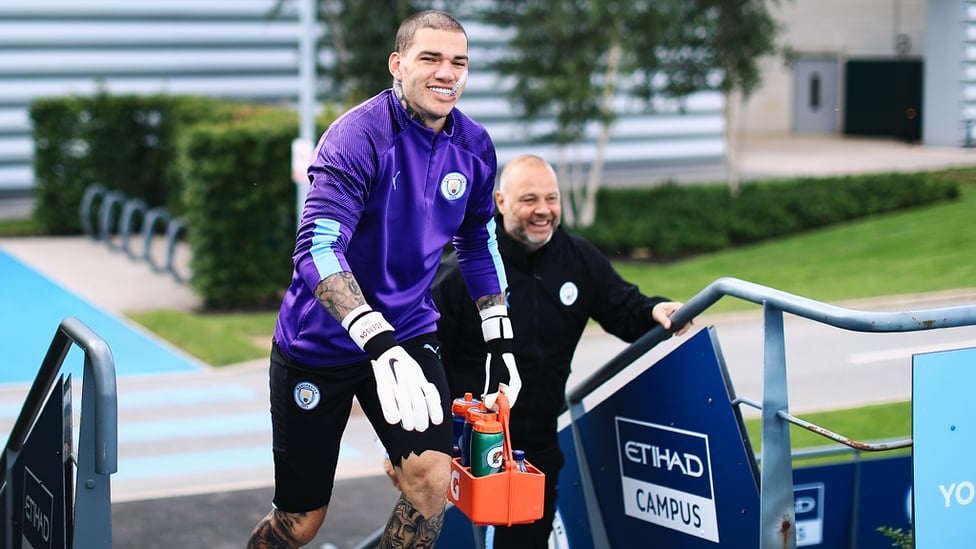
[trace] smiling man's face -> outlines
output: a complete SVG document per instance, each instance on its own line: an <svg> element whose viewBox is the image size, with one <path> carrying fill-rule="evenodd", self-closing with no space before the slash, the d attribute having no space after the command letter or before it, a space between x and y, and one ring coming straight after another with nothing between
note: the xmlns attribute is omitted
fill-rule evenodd
<svg viewBox="0 0 976 549"><path fill-rule="evenodd" d="M417 31L411 44L405 51L392 53L389 60L389 69L395 80L394 87L398 98L414 119L437 132L443 127L446 117L454 107L463 90L468 68L467 41L463 32L424 28Z"/></svg>
<svg viewBox="0 0 976 549"><path fill-rule="evenodd" d="M503 170L499 189L496 193L496 204L504 219L504 229L509 235L532 251L539 249L549 241L560 222L561 212L560 196L556 174L550 165L539 157L524 156L511 160Z"/></svg>

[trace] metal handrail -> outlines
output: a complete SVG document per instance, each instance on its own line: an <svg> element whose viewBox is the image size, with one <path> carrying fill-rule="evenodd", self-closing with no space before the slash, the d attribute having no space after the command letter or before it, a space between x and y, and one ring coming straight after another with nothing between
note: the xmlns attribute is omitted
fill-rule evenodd
<svg viewBox="0 0 976 549"><path fill-rule="evenodd" d="M735 297L758 304L775 307L782 311L840 328L864 332L890 332L913 331L973 325L976 314L976 305L903 313L858 311L831 305L732 277L724 277L716 280L684 304L671 318L673 326L683 326L725 296ZM671 337L672 333L659 325L654 327L592 374L581 381L566 397L570 403L578 402L625 367L639 358L659 343ZM950 313L940 317L946 311Z"/></svg>
<svg viewBox="0 0 976 549"><path fill-rule="evenodd" d="M10 434L0 460L0 489L7 499L6 510L13 513L12 492L7 485L9 474L54 384L72 344L78 345L85 353L82 402L81 449L86 450L79 457L79 482L76 505L79 512L75 518L75 547L111 547L111 527L105 528L97 519L110 520L108 476L118 471L118 420L116 375L114 359L107 342L78 319L67 317L60 323ZM12 548L12 529L8 527L4 544ZM93 415L87 415L90 407Z"/></svg>
<svg viewBox="0 0 976 549"><path fill-rule="evenodd" d="M64 360L72 344L76 344L86 353L85 374L93 376L95 389L94 416L97 427L95 435L95 469L99 474L110 474L117 471L118 424L117 419L117 395L114 359L106 342L78 319L69 317L62 321L43 360L41 368L27 395L24 405L9 435L3 454L0 458L0 487L6 483L8 453L21 451L32 426L40 413L47 395L55 382Z"/></svg>
<svg viewBox="0 0 976 549"><path fill-rule="evenodd" d="M777 414L788 422L848 447L853 450L870 452L879 451L884 451L908 447L912 446L912 439L887 440L882 442L861 442L836 433L830 430L781 411ZM746 405L762 411L762 405L750 399L739 397L733 400L732 405Z"/></svg>
<svg viewBox="0 0 976 549"><path fill-rule="evenodd" d="M867 312L838 307L735 278L724 277L716 280L688 301L671 316L672 325L680 328L726 295L763 305L764 328L763 403L758 407L762 412L762 464L760 483L760 549L779 547L794 549L796 545L795 511L793 505L792 455L789 434L789 424L794 423L826 437L862 450L888 450L910 446L912 441L897 441L875 445L861 443L789 415L783 316L786 312L834 327L852 331L880 333L918 331L976 325L976 305L903 312ZM582 404L583 399L649 351L653 347L671 336L672 331L656 326L574 387L567 395L567 407L570 411L575 444L581 445L574 421L585 413ZM595 545L606 545L607 538L598 509L592 496L593 482L585 465L581 463L579 468ZM738 403L755 404L743 399L737 399Z"/></svg>

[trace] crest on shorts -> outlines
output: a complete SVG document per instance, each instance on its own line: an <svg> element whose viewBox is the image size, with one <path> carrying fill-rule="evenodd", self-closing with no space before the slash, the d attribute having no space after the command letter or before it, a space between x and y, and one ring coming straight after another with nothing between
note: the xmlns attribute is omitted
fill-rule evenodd
<svg viewBox="0 0 976 549"><path fill-rule="evenodd" d="M310 410L316 407L320 400L320 389L314 384L304 380L296 385L294 391L294 398L297 405L304 410Z"/></svg>
<svg viewBox="0 0 976 549"><path fill-rule="evenodd" d="M561 287L559 291L559 297L561 302L566 306L570 306L574 304L580 294L578 288L572 281L566 281Z"/></svg>
<svg viewBox="0 0 976 549"><path fill-rule="evenodd" d="M443 177L440 186L440 190L443 197L449 201L453 201L459 199L465 194L467 185L467 177L459 172L450 172Z"/></svg>

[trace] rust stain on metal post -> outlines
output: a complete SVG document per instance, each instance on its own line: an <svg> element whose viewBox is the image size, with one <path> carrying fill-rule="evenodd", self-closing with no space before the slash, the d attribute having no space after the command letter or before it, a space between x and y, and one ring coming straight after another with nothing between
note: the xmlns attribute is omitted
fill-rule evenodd
<svg viewBox="0 0 976 549"><path fill-rule="evenodd" d="M781 523L781 529L780 533L782 537L783 547L787 548L789 544L789 534L791 529L792 521L786 516Z"/></svg>

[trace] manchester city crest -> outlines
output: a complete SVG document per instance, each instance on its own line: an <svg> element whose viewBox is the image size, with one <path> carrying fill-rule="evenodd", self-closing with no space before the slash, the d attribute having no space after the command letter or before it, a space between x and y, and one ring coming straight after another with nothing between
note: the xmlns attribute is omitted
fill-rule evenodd
<svg viewBox="0 0 976 549"><path fill-rule="evenodd" d="M305 381L296 384L294 391L294 398L297 405L304 410L310 410L316 407L320 400L320 390L316 385L310 382Z"/></svg>
<svg viewBox="0 0 976 549"><path fill-rule="evenodd" d="M560 287L559 293L560 301L566 306L570 306L574 304L580 294L578 288L572 281L567 281Z"/></svg>
<svg viewBox="0 0 976 549"><path fill-rule="evenodd" d="M459 199L465 194L467 185L467 177L459 172L450 172L443 177L440 186L440 190L443 197L449 201L453 201Z"/></svg>

